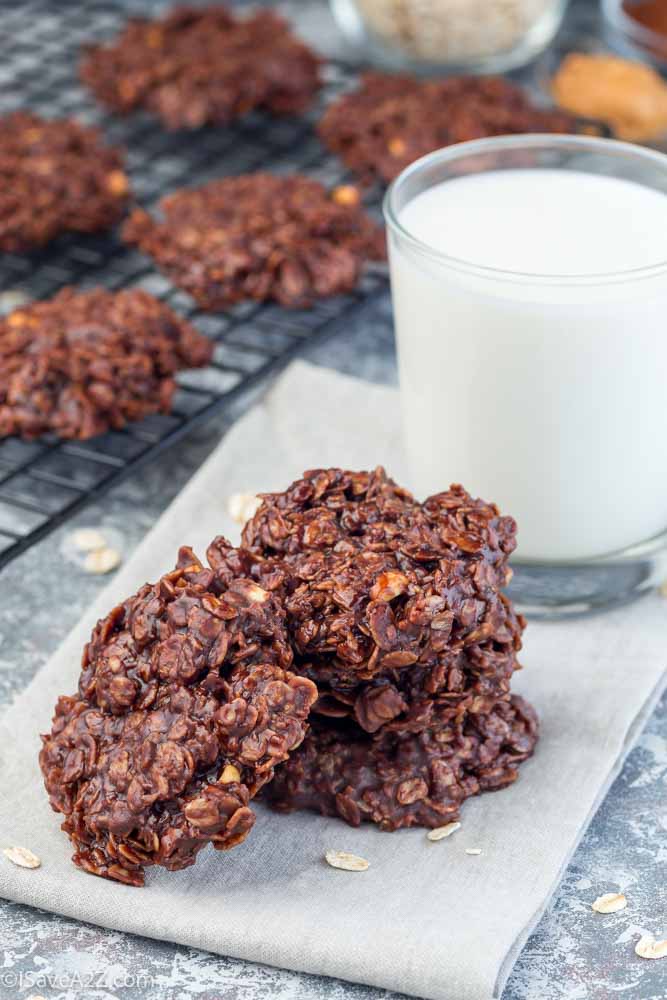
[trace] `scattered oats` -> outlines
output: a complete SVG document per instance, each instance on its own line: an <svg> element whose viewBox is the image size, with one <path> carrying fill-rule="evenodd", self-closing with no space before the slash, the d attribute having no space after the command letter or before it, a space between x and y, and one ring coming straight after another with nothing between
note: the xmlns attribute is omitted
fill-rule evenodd
<svg viewBox="0 0 667 1000"><path fill-rule="evenodd" d="M659 590L661 596L667 598L667 580L660 585Z"/></svg>
<svg viewBox="0 0 667 1000"><path fill-rule="evenodd" d="M104 547L89 552L84 562L84 568L86 572L93 574L106 574L117 568L121 561L121 557L118 551L109 547Z"/></svg>
<svg viewBox="0 0 667 1000"><path fill-rule="evenodd" d="M654 937L649 935L645 935L640 938L635 947L635 953L640 957L647 959L658 959L667 957L667 939L660 941L656 941Z"/></svg>
<svg viewBox="0 0 667 1000"><path fill-rule="evenodd" d="M625 896L620 893L606 893L596 898L591 905L593 910L600 913L607 914L614 913L623 909L627 906L627 901Z"/></svg>
<svg viewBox="0 0 667 1000"><path fill-rule="evenodd" d="M429 831L426 836L429 841L437 842L449 836L458 830L461 826L461 822L451 822L447 824Z"/></svg>
<svg viewBox="0 0 667 1000"><path fill-rule="evenodd" d="M482 848L465 848L465 854L473 856L478 856L482 854Z"/></svg>
<svg viewBox="0 0 667 1000"><path fill-rule="evenodd" d="M228 512L232 519L237 523L243 525L254 515L261 505L261 501L256 495L248 493L237 493L230 496L228 500L227 507Z"/></svg>
<svg viewBox="0 0 667 1000"><path fill-rule="evenodd" d="M25 868L35 869L41 867L41 860L32 852L26 848L18 846L16 847L8 847L3 849L3 853L9 861L18 866Z"/></svg>
<svg viewBox="0 0 667 1000"><path fill-rule="evenodd" d="M28 296L20 290L8 290L0 294L0 315L4 316L14 310L26 304L29 300Z"/></svg>
<svg viewBox="0 0 667 1000"><path fill-rule="evenodd" d="M26 998L26 1000L46 1000L46 999L43 995L39 995L33 994Z"/></svg>
<svg viewBox="0 0 667 1000"><path fill-rule="evenodd" d="M227 764L223 769L218 780L221 784L226 784L234 782L240 782L241 778L241 774L237 767L231 764Z"/></svg>
<svg viewBox="0 0 667 1000"><path fill-rule="evenodd" d="M366 871L369 867L369 862L363 858L344 851L327 850L325 854L325 859L330 866L339 869L349 871Z"/></svg>
<svg viewBox="0 0 667 1000"><path fill-rule="evenodd" d="M81 552L89 552L105 548L107 544L105 536L98 530L91 528L82 528L72 532L69 539L74 547Z"/></svg>

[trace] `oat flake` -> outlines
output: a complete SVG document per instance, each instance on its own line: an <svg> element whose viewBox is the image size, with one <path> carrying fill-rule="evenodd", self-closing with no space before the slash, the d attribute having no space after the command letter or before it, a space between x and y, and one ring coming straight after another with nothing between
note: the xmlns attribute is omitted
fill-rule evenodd
<svg viewBox="0 0 667 1000"><path fill-rule="evenodd" d="M100 549L95 549L89 552L84 563L84 568L86 572L93 574L105 574L117 568L121 561L121 557L118 551L112 548L106 546Z"/></svg>
<svg viewBox="0 0 667 1000"><path fill-rule="evenodd" d="M7 859L17 866L31 869L35 869L41 867L41 859L25 847L15 846L17 847L8 847L3 849L3 853Z"/></svg>
<svg viewBox="0 0 667 1000"><path fill-rule="evenodd" d="M625 896L620 893L606 893L596 898L591 905L593 910L600 913L607 914L617 912L623 909L627 906L627 901Z"/></svg>
<svg viewBox="0 0 667 1000"><path fill-rule="evenodd" d="M635 953L640 957L647 959L658 959L667 957L667 939L656 941L651 935L645 935L640 938L635 947Z"/></svg>
<svg viewBox="0 0 667 1000"><path fill-rule="evenodd" d="M228 498L227 509L229 515L237 524L244 525L255 514L261 505L261 501L255 494L247 493L235 493Z"/></svg>
<svg viewBox="0 0 667 1000"><path fill-rule="evenodd" d="M325 854L325 859L330 866L342 870L359 872L366 871L369 867L369 862L365 859L345 851L327 850Z"/></svg>
<svg viewBox="0 0 667 1000"><path fill-rule="evenodd" d="M105 548L107 544L107 540L103 534L96 529L90 528L82 528L72 532L68 539L78 551L85 552L89 552Z"/></svg>
<svg viewBox="0 0 667 1000"><path fill-rule="evenodd" d="M447 824L429 831L426 836L429 841L436 842L448 837L458 830L461 826L461 822L451 822Z"/></svg>

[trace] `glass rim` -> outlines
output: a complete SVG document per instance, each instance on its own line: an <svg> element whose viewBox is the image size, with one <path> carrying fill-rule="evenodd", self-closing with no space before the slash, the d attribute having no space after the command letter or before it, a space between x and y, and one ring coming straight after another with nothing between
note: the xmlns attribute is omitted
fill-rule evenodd
<svg viewBox="0 0 667 1000"><path fill-rule="evenodd" d="M624 7L623 0L601 0L602 13L612 27L633 42L637 44L664 53L660 57L664 60L667 55L667 47L664 36L650 28L631 16Z"/></svg>
<svg viewBox="0 0 667 1000"><path fill-rule="evenodd" d="M649 279L667 272L667 258L654 264L623 270L577 274L545 274L492 267L442 252L412 234L399 220L396 203L398 194L406 182L437 164L452 162L470 155L507 150L527 150L549 147L588 150L651 164L664 173L667 181L667 154L626 142L597 137L557 134L529 133L531 134L496 136L454 144L429 153L410 164L392 181L383 198L383 213L388 229L416 251L443 265L490 279L547 285L587 286Z"/></svg>

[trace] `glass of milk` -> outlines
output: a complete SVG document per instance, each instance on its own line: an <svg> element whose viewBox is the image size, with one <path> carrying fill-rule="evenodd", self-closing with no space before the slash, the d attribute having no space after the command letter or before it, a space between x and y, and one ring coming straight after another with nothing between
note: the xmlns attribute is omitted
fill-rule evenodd
<svg viewBox="0 0 667 1000"><path fill-rule="evenodd" d="M390 187L385 200L405 436L415 494L423 497L458 482L515 517L519 527L513 595L526 611L551 616L580 612L621 602L667 578L667 156L612 140L585 137L528 135L493 138L448 147L411 164Z"/></svg>

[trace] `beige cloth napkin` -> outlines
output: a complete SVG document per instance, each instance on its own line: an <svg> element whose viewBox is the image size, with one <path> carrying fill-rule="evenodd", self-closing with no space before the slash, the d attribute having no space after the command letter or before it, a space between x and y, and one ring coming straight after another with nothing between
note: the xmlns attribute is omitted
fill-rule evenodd
<svg viewBox="0 0 667 1000"><path fill-rule="evenodd" d="M362 469L383 462L399 480L403 477L396 393L298 362L288 370L263 400L238 422L17 702L0 718L0 845L25 845L42 857L40 870L22 870L0 858L0 896L112 928L182 943L240 958L381 986L437 1000L487 1000L500 994L515 957L541 913L589 819L604 794L663 685L665 602L651 597L613 614L566 624L529 626L523 661L526 667L514 685L538 707L544 727L537 755L521 768L520 780L508 790L480 797L464 805L462 829L444 842L428 843L422 829L385 834L369 826L354 830L338 821L304 813L283 817L261 808L257 825L244 845L226 853L204 852L194 868L174 874L152 869L142 891L92 877L71 866L69 845L46 801L37 767L38 733L47 729L56 695L75 689L81 648L95 620L139 585L171 567L179 543L191 543L201 555L212 536L221 531L235 538L239 532L226 515L225 500L232 493L284 487L306 467L336 465ZM370 869L361 875L333 870L322 861L326 848L350 850L370 860ZM482 848L481 856L465 855L466 847Z"/></svg>

